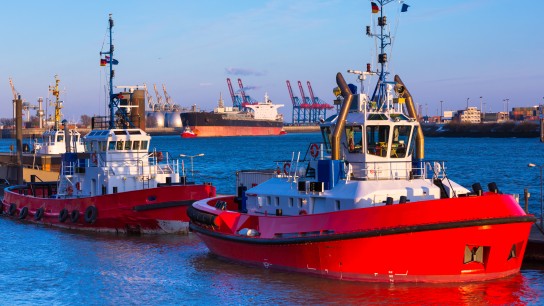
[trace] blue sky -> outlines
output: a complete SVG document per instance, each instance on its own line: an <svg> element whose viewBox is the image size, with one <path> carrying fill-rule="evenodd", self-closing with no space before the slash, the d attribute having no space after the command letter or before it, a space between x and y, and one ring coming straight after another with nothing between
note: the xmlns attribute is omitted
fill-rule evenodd
<svg viewBox="0 0 544 306"><path fill-rule="evenodd" d="M290 80L296 95L301 96L295 82L311 82L315 95L326 101L332 101L336 72L342 72L348 82L356 82L355 76L346 74L346 69L363 69L367 62L375 62L374 41L365 35L365 26L371 23L370 0L347 0L191 1L22 1L4 3L0 12L0 23L2 27L2 47L0 51L0 98L5 107L0 108L0 117L10 117L12 95L8 80L12 76L15 87L25 100L35 105L38 97L46 97L56 74L60 76L65 118L77 121L82 114L104 114L104 70L99 66L100 52L106 40L108 14L112 12L115 23L114 32L115 57L120 63L116 68L115 85L164 84L175 103L185 106L196 104L203 110L213 110L221 92L227 105L231 103L225 78L242 79L245 86L255 88L247 93L260 101L266 92L275 103L285 104L281 111L290 123L292 107L285 81ZM400 75L414 97L415 102L423 106L424 114L437 115L442 101L444 110L464 109L468 97L470 106L480 107L481 100L488 112L505 111L504 99L509 99L509 107L537 105L544 102L544 40L540 31L544 28L544 2L534 0L521 3L502 0L463 0L439 1L405 0L410 7L407 13L398 14L398 4L394 1L385 8L394 38L393 49L389 54L391 73Z"/></svg>

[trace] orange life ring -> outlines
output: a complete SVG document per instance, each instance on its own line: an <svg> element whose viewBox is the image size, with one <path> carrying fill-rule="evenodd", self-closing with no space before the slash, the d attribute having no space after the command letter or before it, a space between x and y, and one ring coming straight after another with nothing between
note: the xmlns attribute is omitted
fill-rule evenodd
<svg viewBox="0 0 544 306"><path fill-rule="evenodd" d="M314 144L311 145L310 149L310 153L313 158L317 158L317 157L319 154L319 149L318 145L314 143Z"/></svg>
<svg viewBox="0 0 544 306"><path fill-rule="evenodd" d="M72 195L73 194L73 190L72 186L68 186L66 189L66 193L69 195Z"/></svg>
<svg viewBox="0 0 544 306"><path fill-rule="evenodd" d="M288 162L284 164L283 169L284 174L288 175L290 170L290 162L289 164Z"/></svg>

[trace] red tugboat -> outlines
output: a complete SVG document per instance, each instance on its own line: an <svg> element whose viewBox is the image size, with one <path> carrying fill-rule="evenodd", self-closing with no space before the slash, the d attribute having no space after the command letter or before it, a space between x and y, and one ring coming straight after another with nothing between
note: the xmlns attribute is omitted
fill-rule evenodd
<svg viewBox="0 0 544 306"><path fill-rule="evenodd" d="M101 53L109 61L110 77L110 117L93 117L93 130L83 138L85 149L84 153L76 152L69 146L63 155L59 182L34 182L24 185L5 188L2 209L3 213L16 219L66 228L106 232L137 233L186 233L188 229L187 209L194 201L215 195L215 187L206 184L202 185L186 184L180 173L180 163L168 155L149 149L151 137L141 127L139 119L143 117L144 93L135 86L129 86L129 90L114 95L112 84L113 75L112 64L115 64L111 42L111 34L113 22L110 14L109 24L110 38L110 51Z"/></svg>
<svg viewBox="0 0 544 306"><path fill-rule="evenodd" d="M456 282L489 280L519 273L534 216L526 214L511 195L500 193L495 183L489 183L489 191L483 191L479 183L473 184L472 192L447 177L444 162L425 160L423 135L410 93L397 75L394 82L385 80L383 49L381 71L366 73L379 75L380 79L371 99L349 87L339 72L337 78L342 106L339 114L328 119L321 126L323 143L310 145L305 158L294 158L284 167L285 173L279 171L263 182L256 181L256 174L239 172L239 181L253 188L238 187L238 195L216 197L195 202L188 211L191 230L199 236L213 254L236 262L269 268L305 273L342 280L386 282ZM377 0L382 9L385 1Z"/></svg>
<svg viewBox="0 0 544 306"><path fill-rule="evenodd" d="M191 128L187 126L187 128L186 126L181 134L181 137L184 138L196 138L197 136L192 130Z"/></svg>

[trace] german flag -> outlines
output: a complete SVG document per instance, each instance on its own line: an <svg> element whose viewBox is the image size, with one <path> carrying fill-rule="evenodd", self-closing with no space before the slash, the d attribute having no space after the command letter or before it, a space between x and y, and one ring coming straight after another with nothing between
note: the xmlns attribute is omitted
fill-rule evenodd
<svg viewBox="0 0 544 306"><path fill-rule="evenodd" d="M379 13L380 10L377 4L373 2L371 2L372 13Z"/></svg>

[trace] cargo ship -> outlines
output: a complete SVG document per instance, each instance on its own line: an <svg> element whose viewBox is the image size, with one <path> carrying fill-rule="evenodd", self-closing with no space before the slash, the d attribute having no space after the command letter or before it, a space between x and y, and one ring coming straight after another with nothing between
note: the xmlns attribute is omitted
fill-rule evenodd
<svg viewBox="0 0 544 306"><path fill-rule="evenodd" d="M193 106L192 111L181 113L181 119L184 127L188 128L198 137L248 136L282 135L286 133L283 129L283 115L279 114L277 110L285 105L281 104L273 104L266 93L263 102L252 102L249 97L244 95L243 103L237 103L237 97L233 92L233 107L225 107L224 102L221 95L218 103L218 107L212 112L197 111L196 106Z"/></svg>

